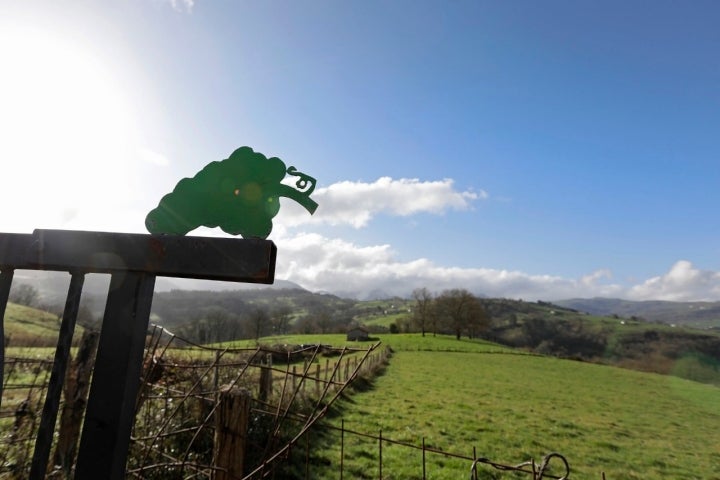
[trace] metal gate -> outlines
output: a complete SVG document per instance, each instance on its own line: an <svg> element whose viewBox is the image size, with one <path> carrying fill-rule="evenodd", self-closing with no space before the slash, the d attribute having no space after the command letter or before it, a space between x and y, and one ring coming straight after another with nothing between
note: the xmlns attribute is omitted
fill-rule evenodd
<svg viewBox="0 0 720 480"><path fill-rule="evenodd" d="M32 480L44 479L47 468L65 372L67 366L85 275L89 273L111 274L111 278L75 470L75 480L118 479L124 478L132 425L155 281L158 276L273 284L277 249L272 241L256 239L214 238L56 230L37 230L30 234L0 233L0 338L4 339L4 315L15 270L36 270L67 271L71 276L52 371L35 445L30 474ZM0 352L0 367L5 367L4 340ZM3 368L0 369L0 390L3 384Z"/></svg>

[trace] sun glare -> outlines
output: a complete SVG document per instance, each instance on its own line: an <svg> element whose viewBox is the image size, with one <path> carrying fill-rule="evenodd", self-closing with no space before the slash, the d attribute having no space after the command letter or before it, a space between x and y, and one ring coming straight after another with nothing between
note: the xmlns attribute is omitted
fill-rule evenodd
<svg viewBox="0 0 720 480"><path fill-rule="evenodd" d="M32 28L0 31L0 56L3 60L3 73L0 79L0 157L2 161L1 175L4 180L0 198L5 205L14 205L13 210L4 208L0 223L5 223L12 215L15 219L33 217L25 228L34 228L39 221L57 227L84 207L84 202L96 202L97 197L105 195L110 199L128 174L124 161L134 155L137 143L131 111L122 87L112 73L110 59L96 57L82 46L60 36ZM27 223L12 221L14 225Z"/></svg>

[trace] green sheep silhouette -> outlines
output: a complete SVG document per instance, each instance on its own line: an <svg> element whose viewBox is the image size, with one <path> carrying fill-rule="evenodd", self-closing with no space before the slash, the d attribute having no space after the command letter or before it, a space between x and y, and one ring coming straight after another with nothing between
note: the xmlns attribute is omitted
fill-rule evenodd
<svg viewBox="0 0 720 480"><path fill-rule="evenodd" d="M232 235L241 235L245 238L266 238L272 230L272 219L279 211L279 196L287 197L296 201L312 214L317 209L317 203L309 197L315 186L315 179L296 170L293 166L287 168L278 157L267 158L249 147L241 147L234 151L227 159L210 163L193 177L180 180L172 192L164 196L157 207L148 214L145 221L148 231L153 234L168 234L183 235L200 226L217 227ZM299 177L295 184L296 188L281 183L286 174Z"/></svg>

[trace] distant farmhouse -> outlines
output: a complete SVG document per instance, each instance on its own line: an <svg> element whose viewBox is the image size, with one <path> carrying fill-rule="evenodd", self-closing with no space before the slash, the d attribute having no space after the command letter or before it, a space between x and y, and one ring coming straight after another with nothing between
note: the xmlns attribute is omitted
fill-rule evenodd
<svg viewBox="0 0 720 480"><path fill-rule="evenodd" d="M357 326L352 328L347 331L347 338L346 336L347 341L369 341L369 333L366 328L361 326Z"/></svg>

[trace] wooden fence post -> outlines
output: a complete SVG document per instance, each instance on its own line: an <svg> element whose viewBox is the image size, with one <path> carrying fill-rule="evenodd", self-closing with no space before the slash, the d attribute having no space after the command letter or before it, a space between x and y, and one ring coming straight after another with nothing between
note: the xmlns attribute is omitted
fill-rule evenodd
<svg viewBox="0 0 720 480"><path fill-rule="evenodd" d="M320 398L320 365L319 362L316 366L315 378L316 396L318 398Z"/></svg>
<svg viewBox="0 0 720 480"><path fill-rule="evenodd" d="M252 396L247 390L234 387L221 389L218 406L215 415L215 430L213 460L214 472L214 480L236 480L243 477L246 443Z"/></svg>
<svg viewBox="0 0 720 480"><path fill-rule="evenodd" d="M259 397L259 401L266 402L270 396L272 392L272 354L267 354L266 359L267 366L261 366L260 375Z"/></svg>
<svg viewBox="0 0 720 480"><path fill-rule="evenodd" d="M59 465L68 475L72 466L73 466L88 394L90 387L90 380L99 336L98 332L86 330L83 334L75 359L70 368L67 369L64 390L65 401L62 408L60 417L59 436L54 455L54 465Z"/></svg>

